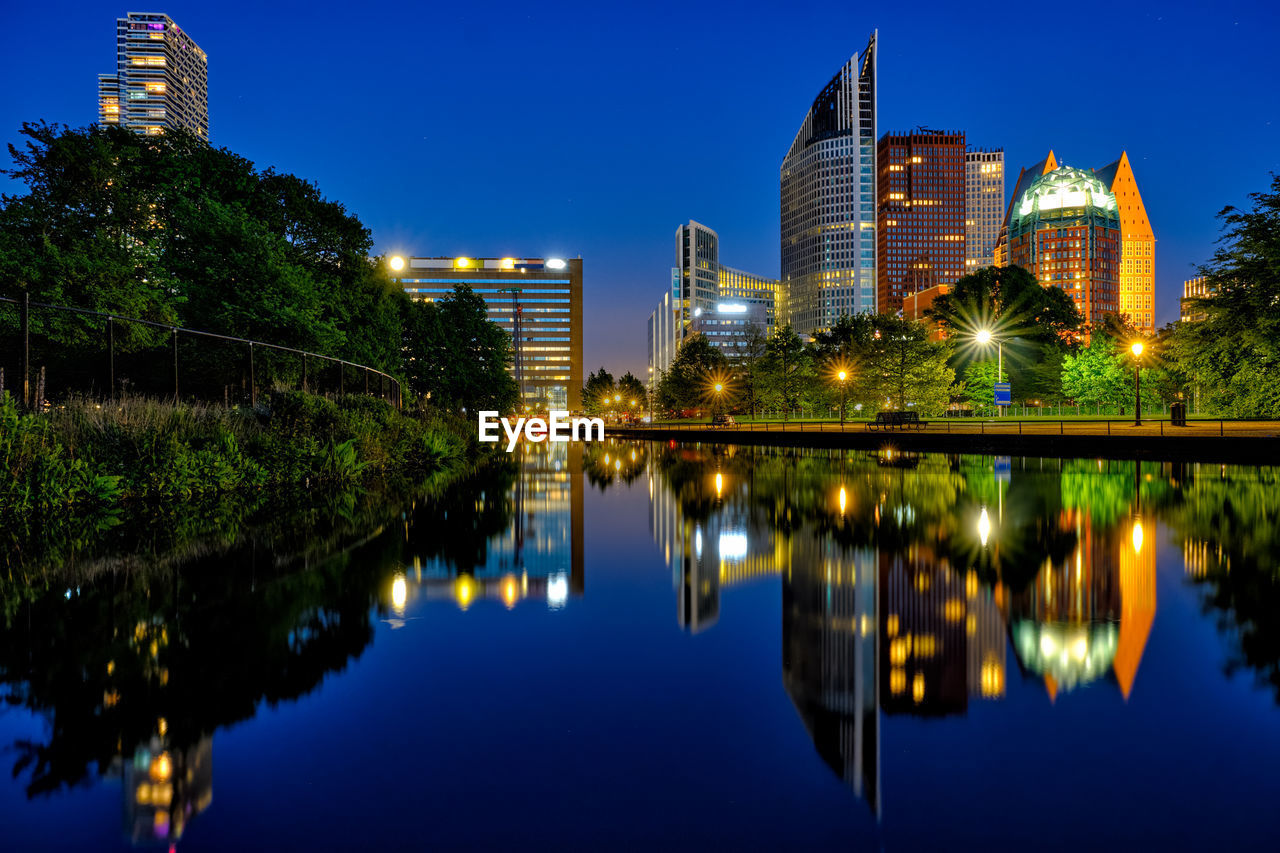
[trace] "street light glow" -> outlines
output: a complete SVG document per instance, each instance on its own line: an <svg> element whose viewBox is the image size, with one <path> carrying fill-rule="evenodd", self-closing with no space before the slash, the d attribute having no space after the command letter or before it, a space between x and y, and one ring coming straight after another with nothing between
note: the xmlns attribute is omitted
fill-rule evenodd
<svg viewBox="0 0 1280 853"><path fill-rule="evenodd" d="M993 336L990 330L982 329L975 334L975 340L980 344L987 344L992 340Z"/></svg>
<svg viewBox="0 0 1280 853"><path fill-rule="evenodd" d="M840 370L838 373L838 377L839 381L844 382L847 378L847 372L844 370Z"/></svg>
<svg viewBox="0 0 1280 853"><path fill-rule="evenodd" d="M1142 342L1138 341L1133 343L1130 348L1134 356L1140 356L1144 350L1144 346Z"/></svg>
<svg viewBox="0 0 1280 853"><path fill-rule="evenodd" d="M398 256L391 257L389 262L390 268L394 271L401 271L405 265L404 257Z"/></svg>

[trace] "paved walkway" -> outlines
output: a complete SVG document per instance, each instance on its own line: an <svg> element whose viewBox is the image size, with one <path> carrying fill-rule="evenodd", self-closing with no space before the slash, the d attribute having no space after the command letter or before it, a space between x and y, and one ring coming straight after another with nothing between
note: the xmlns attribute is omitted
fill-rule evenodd
<svg viewBox="0 0 1280 853"><path fill-rule="evenodd" d="M847 422L842 429L847 433L899 434L903 433L933 435L945 434L1044 435L1204 438L1248 437L1280 437L1280 420L1248 421L1189 420L1187 427L1173 427L1166 421L1144 420L1143 426L1135 426L1132 420L1098 420L1067 418L1060 420L1045 418L1023 419L944 419L930 420L919 427L900 428L868 427L867 422ZM724 429L735 432L841 432L841 424L828 422L757 423L745 422ZM652 429L700 432L716 432L722 429L705 423L680 422L655 424ZM643 430L649 427L641 426L635 429Z"/></svg>

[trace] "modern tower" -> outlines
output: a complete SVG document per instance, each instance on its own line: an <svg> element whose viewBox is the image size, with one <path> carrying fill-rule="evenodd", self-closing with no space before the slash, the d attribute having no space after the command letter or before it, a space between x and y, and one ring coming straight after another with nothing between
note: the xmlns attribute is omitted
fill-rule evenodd
<svg viewBox="0 0 1280 853"><path fill-rule="evenodd" d="M971 149L965 155L965 259L966 273L994 265L994 251L1000 232L1005 207L1004 158L1003 149Z"/></svg>
<svg viewBox="0 0 1280 853"><path fill-rule="evenodd" d="M1121 246L1121 222L1115 197L1093 170L1063 166L1019 184L1024 190L1013 198L1007 219L1007 265L1025 267L1044 286L1058 287L1071 297L1087 322L1098 323L1104 315L1118 311Z"/></svg>
<svg viewBox="0 0 1280 853"><path fill-rule="evenodd" d="M163 13L131 13L117 20L117 70L114 74L99 75L99 124L114 124L144 135L159 135L167 128L184 128L203 139L209 140L207 77L207 55L180 27Z"/></svg>
<svg viewBox="0 0 1280 853"><path fill-rule="evenodd" d="M904 296L944 284L951 285L965 274L966 146L964 133L921 128L905 133L886 133L877 144L877 311L894 312L901 310Z"/></svg>
<svg viewBox="0 0 1280 853"><path fill-rule="evenodd" d="M1119 309L1137 329L1149 335L1155 333L1154 290L1154 250L1155 238L1127 154L1123 152L1118 160L1096 171L1099 177L1115 197L1118 206L1123 237L1120 264Z"/></svg>
<svg viewBox="0 0 1280 853"><path fill-rule="evenodd" d="M872 34L861 56L852 57L821 90L804 119L780 167L781 235L781 282L788 295L788 315L793 328L801 334L812 334L831 327L841 314L876 311L876 33Z"/></svg>

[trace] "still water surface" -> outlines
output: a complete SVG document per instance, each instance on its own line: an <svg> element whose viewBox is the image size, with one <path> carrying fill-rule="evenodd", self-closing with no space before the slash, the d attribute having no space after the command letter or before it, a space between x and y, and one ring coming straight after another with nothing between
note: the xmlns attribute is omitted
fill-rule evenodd
<svg viewBox="0 0 1280 853"><path fill-rule="evenodd" d="M519 464L487 471L376 522L277 527L145 562L102 558L60 581L6 584L0 658L0 848L15 849L174 847L184 849L479 848L1151 848L1275 848L1280 796L1280 471L1225 466L616 443L592 448L528 447Z"/></svg>

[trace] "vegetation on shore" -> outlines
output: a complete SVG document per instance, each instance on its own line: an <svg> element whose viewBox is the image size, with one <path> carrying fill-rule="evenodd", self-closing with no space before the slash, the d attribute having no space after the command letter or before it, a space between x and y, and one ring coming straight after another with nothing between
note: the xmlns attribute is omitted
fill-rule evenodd
<svg viewBox="0 0 1280 853"><path fill-rule="evenodd" d="M23 416L11 396L0 396L0 518L117 508L127 503L201 500L239 494L331 490L371 483L410 485L464 462L474 449L474 438L461 419L427 409L399 411L384 401L352 395L336 400L291 391L275 393L256 409L166 403L148 399L128 399L110 404L74 399L41 415Z"/></svg>

